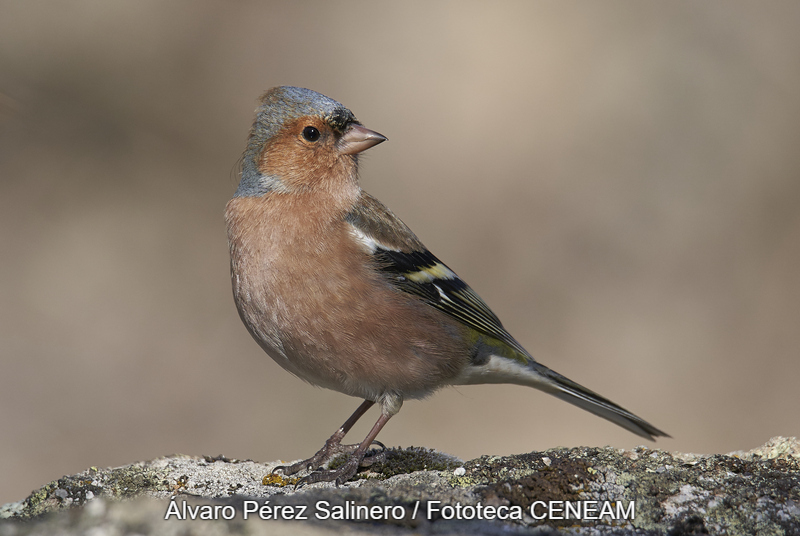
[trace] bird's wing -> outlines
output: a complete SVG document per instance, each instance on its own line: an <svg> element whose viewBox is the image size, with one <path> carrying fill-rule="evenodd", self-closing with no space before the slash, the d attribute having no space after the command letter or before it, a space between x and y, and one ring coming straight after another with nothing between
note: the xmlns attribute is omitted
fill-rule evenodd
<svg viewBox="0 0 800 536"><path fill-rule="evenodd" d="M386 275L388 281L400 290L420 297L427 303L483 335L502 341L521 355L513 357L527 362L530 357L526 350L506 331L499 319L479 296L454 272L429 251L406 225L386 207L370 195L363 192L360 201L346 216L346 221L350 224L352 233L372 255L378 269Z"/></svg>
<svg viewBox="0 0 800 536"><path fill-rule="evenodd" d="M474 366L475 380L466 379L466 383L504 382L531 386L542 390L615 423L643 437L650 439L667 434L609 400L536 362L530 355L503 327L499 319L470 287L426 248L406 225L378 201L363 192L361 200L346 217L352 233L373 256L376 266L397 289L418 296L426 303L450 316L488 339L483 341L491 350L501 349L498 363L492 353L486 362Z"/></svg>

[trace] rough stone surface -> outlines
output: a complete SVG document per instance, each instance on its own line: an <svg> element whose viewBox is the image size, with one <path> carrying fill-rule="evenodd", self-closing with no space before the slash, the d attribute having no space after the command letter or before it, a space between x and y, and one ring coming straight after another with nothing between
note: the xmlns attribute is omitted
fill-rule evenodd
<svg viewBox="0 0 800 536"><path fill-rule="evenodd" d="M389 449L385 462L364 469L355 480L338 488L328 482L296 488L295 480L270 473L276 465L216 457L172 456L110 469L95 468L51 482L20 502L0 506L0 536L51 534L195 534L199 535L292 533L314 535L333 534L514 534L643 535L657 534L800 535L800 442L795 438L776 437L755 450L724 455L705 455L670 453L641 447L631 451L608 448L561 448L513 456L485 456L466 462L426 449ZM490 519L502 507L516 519ZM577 508L582 508L583 520L565 515ZM334 520L338 514L349 514L350 520ZM193 510L200 519L185 519ZM275 519L262 520L258 512ZM359 506L371 507L367 515Z"/></svg>

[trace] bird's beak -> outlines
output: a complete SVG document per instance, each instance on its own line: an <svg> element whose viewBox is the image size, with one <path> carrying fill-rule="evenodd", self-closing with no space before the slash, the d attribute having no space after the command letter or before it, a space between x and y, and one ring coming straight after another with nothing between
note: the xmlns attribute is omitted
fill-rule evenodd
<svg viewBox="0 0 800 536"><path fill-rule="evenodd" d="M385 136L357 124L351 124L339 140L338 144L339 154L356 154L387 140Z"/></svg>

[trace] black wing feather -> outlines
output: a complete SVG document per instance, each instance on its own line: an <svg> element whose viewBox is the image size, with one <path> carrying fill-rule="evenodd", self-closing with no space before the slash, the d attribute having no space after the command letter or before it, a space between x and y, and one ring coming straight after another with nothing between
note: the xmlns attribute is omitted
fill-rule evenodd
<svg viewBox="0 0 800 536"><path fill-rule="evenodd" d="M524 355L528 355L524 348L506 331L499 319L479 296L458 276L428 250L405 252L378 247L373 254L380 270L387 274L391 282L400 290L419 296L427 303L483 334L502 341ZM437 278L428 281L414 281L408 276L440 265L452 273L455 277Z"/></svg>

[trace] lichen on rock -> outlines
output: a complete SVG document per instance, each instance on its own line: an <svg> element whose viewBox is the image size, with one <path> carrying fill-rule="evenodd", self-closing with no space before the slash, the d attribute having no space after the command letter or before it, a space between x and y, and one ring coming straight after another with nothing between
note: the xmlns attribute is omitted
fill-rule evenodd
<svg viewBox="0 0 800 536"><path fill-rule="evenodd" d="M363 527L386 534L515 533L558 534L800 534L800 443L794 438L775 438L753 451L708 455L672 453L640 447L629 451L605 447L558 448L512 456L485 456L465 462L425 448L388 449L383 460L364 469L355 479L338 488L329 482L296 487L290 479L276 479L272 470L280 464L214 457L172 456L111 469L92 469L48 483L23 501L0 507L0 535L44 534L54 532L79 535L93 527L114 527L135 518L142 532L160 533L171 522L192 523L191 534L259 533L283 523L311 534L359 533ZM207 521L170 519L169 511L178 512L178 503L182 509L176 518L191 512L210 516ZM515 513L500 519L498 512ZM262 514L269 513L271 521L263 521ZM302 511L309 513L305 519L296 513ZM221 511L232 518L219 519ZM580 519L567 514L580 512Z"/></svg>

